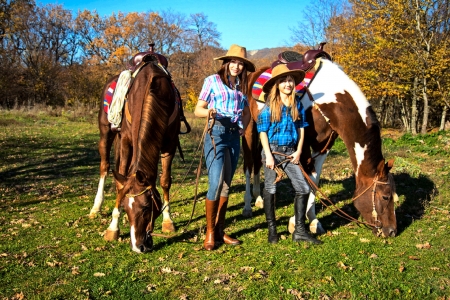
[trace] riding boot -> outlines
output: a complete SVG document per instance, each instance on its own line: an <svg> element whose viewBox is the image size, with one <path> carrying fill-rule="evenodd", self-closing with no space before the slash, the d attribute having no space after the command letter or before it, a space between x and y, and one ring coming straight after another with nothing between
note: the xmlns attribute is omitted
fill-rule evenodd
<svg viewBox="0 0 450 300"><path fill-rule="evenodd" d="M224 232L225 222L225 217L227 209L228 201L228 197L223 197L221 196L219 200L219 204L215 228L215 234L216 234L215 238L217 243L223 243L231 245L237 245L241 243L242 242L229 236Z"/></svg>
<svg viewBox="0 0 450 300"><path fill-rule="evenodd" d="M278 242L277 230L276 228L275 207L275 195L270 193L265 190L264 189L264 194L263 199L264 203L264 207L266 219L268 226L268 242L274 244Z"/></svg>
<svg viewBox="0 0 450 300"><path fill-rule="evenodd" d="M306 230L305 222L306 218L305 212L306 214L307 202L310 194L296 194L294 201L295 223L295 229L292 235L292 240L295 242L305 241L310 242L316 244L322 244L323 242L315 238L309 234Z"/></svg>
<svg viewBox="0 0 450 300"><path fill-rule="evenodd" d="M205 202L206 214L206 222L207 222L205 238L204 243L204 248L209 251L209 250L213 250L215 245L215 241L214 237L215 231L216 218L217 214L218 204L219 201L214 201L207 199L206 198Z"/></svg>

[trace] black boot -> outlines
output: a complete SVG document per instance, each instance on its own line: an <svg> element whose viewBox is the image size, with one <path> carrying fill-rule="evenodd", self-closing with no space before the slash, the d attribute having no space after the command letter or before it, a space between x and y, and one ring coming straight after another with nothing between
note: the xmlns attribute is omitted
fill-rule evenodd
<svg viewBox="0 0 450 300"><path fill-rule="evenodd" d="M275 196L276 195L268 193L265 189L263 198L265 214L266 215L266 219L268 226L268 242L274 244L278 242L277 230L276 229L275 207Z"/></svg>
<svg viewBox="0 0 450 300"><path fill-rule="evenodd" d="M310 194L296 194L294 201L295 223L295 229L292 235L292 240L295 242L305 241L310 242L316 244L322 244L323 242L315 238L309 234L306 230L305 222L306 218L305 213L306 215L307 202Z"/></svg>

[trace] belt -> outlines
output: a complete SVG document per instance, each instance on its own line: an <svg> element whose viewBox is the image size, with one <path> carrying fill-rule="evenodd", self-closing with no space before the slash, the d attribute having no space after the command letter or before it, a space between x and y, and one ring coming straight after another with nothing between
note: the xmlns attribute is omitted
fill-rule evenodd
<svg viewBox="0 0 450 300"><path fill-rule="evenodd" d="M270 147L272 151L281 152L289 152L289 151L293 152L297 149L291 146L280 146L272 144L270 144Z"/></svg>
<svg viewBox="0 0 450 300"><path fill-rule="evenodd" d="M224 118L222 119L216 119L215 121L215 125L219 125L225 127L225 128L230 130L231 131L235 131L239 130L239 125L238 127L237 123L232 123L230 120L230 118Z"/></svg>

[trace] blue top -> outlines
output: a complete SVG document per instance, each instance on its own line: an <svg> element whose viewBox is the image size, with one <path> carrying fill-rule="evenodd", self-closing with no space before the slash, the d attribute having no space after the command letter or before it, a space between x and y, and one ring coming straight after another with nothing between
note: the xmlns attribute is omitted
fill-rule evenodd
<svg viewBox="0 0 450 300"><path fill-rule="evenodd" d="M299 113L299 119L294 122L290 113L290 108L283 105L282 108L282 113L281 120L278 122L271 123L270 118L270 108L266 105L259 114L257 120L257 128L258 132L266 132L268 137L269 143L279 146L297 147L299 139L297 129L306 127L309 125L306 120L304 108L299 98L296 96L296 102Z"/></svg>
<svg viewBox="0 0 450 300"><path fill-rule="evenodd" d="M246 96L239 90L230 88L223 83L219 75L215 74L206 78L199 96L199 99L208 102L208 108L215 108L217 112L217 119L226 118L230 118L232 123L237 123L240 128L243 128L242 117L244 107L248 106L248 101Z"/></svg>

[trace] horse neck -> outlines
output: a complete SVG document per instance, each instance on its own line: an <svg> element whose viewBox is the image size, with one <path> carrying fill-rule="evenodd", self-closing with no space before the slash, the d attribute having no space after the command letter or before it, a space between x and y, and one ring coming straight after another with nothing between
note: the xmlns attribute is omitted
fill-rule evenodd
<svg viewBox="0 0 450 300"><path fill-rule="evenodd" d="M170 89L170 83L166 84L155 84L154 86L158 88L158 92L152 89L152 81L167 80L164 76L155 76L155 67L150 64L141 71L136 78L140 84L136 85L142 88L133 90L133 100L137 102L135 106L137 109L132 113L133 127L133 155L134 165L133 163L134 172L139 169L145 173L148 179L152 182L156 181L158 164L160 156L160 152L169 117L169 111L173 106L175 102L172 91Z"/></svg>
<svg viewBox="0 0 450 300"><path fill-rule="evenodd" d="M357 181L361 178L372 178L375 176L378 164L383 158L381 147L380 125L372 108L367 100L359 88L338 66L325 59L309 87L313 95L316 103L320 105L325 116L329 117L331 128L336 131L344 142L348 151L350 157Z"/></svg>

